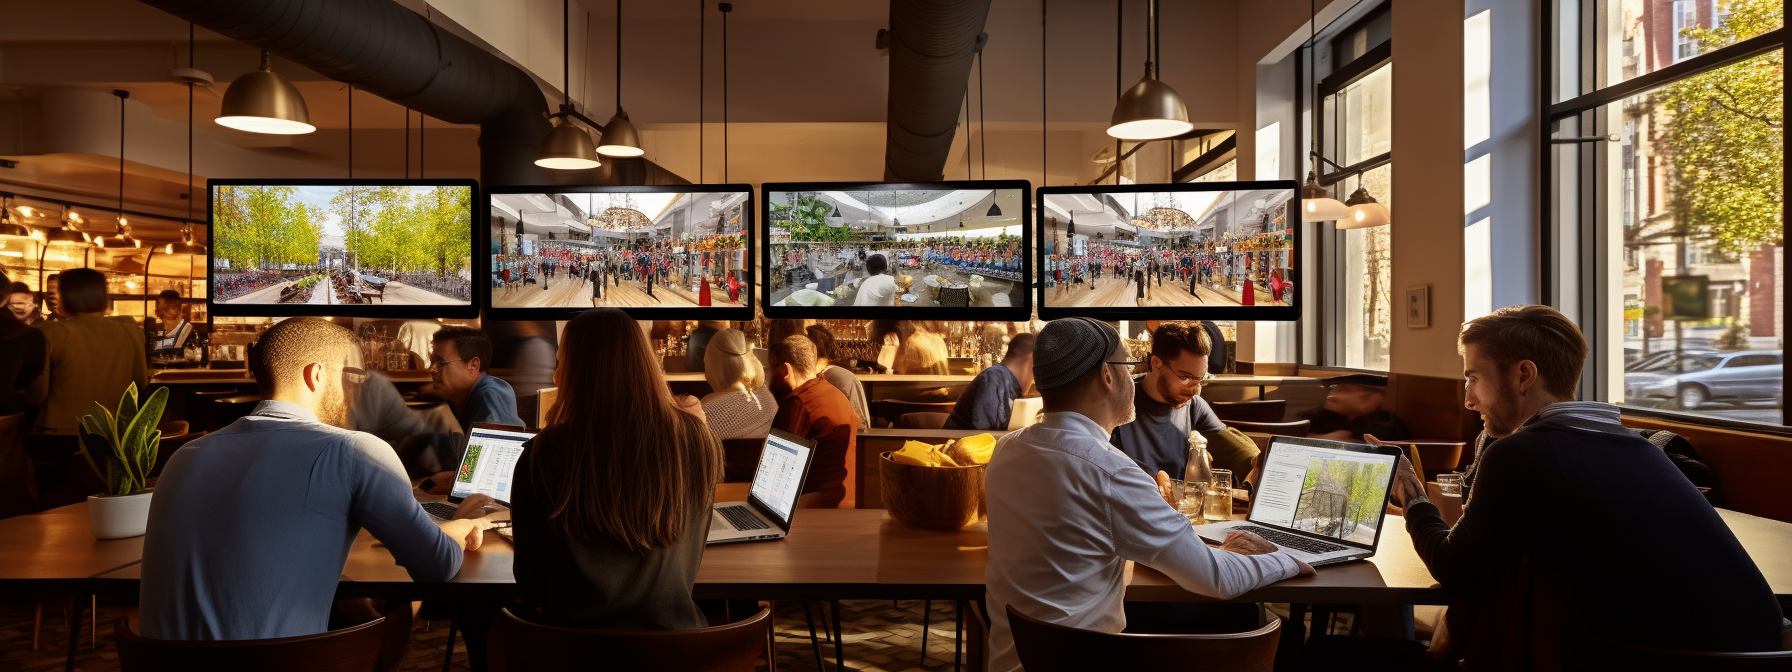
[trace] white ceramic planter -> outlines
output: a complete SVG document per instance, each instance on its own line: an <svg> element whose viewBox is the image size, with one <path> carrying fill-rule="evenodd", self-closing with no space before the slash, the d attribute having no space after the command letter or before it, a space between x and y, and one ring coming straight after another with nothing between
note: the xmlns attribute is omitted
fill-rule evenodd
<svg viewBox="0 0 1792 672"><path fill-rule="evenodd" d="M93 535L99 539L121 539L145 535L153 491L138 494L121 496L88 496L90 525Z"/></svg>

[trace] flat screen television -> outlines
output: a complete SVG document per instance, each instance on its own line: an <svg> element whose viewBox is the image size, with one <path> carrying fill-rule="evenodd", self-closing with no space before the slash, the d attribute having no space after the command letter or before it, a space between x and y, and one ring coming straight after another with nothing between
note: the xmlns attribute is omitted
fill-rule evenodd
<svg viewBox="0 0 1792 672"><path fill-rule="evenodd" d="M1030 318L1033 258L1028 253L1032 238L1029 182L1015 180L920 183L769 183L762 186L762 230L767 244L762 261L766 271L763 299L767 318L871 318L1022 321Z"/></svg>
<svg viewBox="0 0 1792 672"><path fill-rule="evenodd" d="M474 202L479 188L472 180L325 180L215 179L207 181L209 241L208 308L214 316L336 316L412 318L476 318L479 283L474 282Z"/></svg>
<svg viewBox="0 0 1792 672"><path fill-rule="evenodd" d="M1040 317L1045 320L1078 315L1103 319L1136 319L1293 321L1299 317L1298 299L1307 288L1296 275L1301 247L1296 183L1292 181L1260 181L1040 188L1038 257Z"/></svg>
<svg viewBox="0 0 1792 672"><path fill-rule="evenodd" d="M686 319L753 320L753 193L750 185L493 187L486 192L482 279L487 288L487 317L508 320L564 320L593 307L618 307L637 319Z"/></svg>

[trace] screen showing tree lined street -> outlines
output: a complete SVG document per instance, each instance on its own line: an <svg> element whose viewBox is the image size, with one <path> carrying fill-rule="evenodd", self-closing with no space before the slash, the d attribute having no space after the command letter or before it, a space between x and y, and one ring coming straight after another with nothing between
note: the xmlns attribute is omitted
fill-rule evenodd
<svg viewBox="0 0 1792 672"><path fill-rule="evenodd" d="M211 276L213 301L234 304L400 305L466 305L471 303L472 189L465 186L310 186L214 185L212 208L213 267Z"/></svg>

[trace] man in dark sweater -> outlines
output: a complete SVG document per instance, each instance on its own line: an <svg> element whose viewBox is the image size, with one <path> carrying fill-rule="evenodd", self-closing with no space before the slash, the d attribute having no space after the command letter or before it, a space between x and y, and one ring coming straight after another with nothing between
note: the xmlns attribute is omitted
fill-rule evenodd
<svg viewBox="0 0 1792 672"><path fill-rule="evenodd" d="M1545 306L1514 306L1469 322L1461 333L1467 407L1480 413L1489 435L1501 438L1483 454L1477 486L1453 530L1425 497L1423 484L1403 457L1393 495L1403 505L1414 546L1434 577L1453 594L1448 620L1452 655L1484 669L1534 668L1539 661L1562 661L1587 633L1622 642L1655 647L1712 651L1767 651L1781 648L1787 625L1775 596L1760 571L1717 513L1659 449L1620 424L1616 405L1572 400L1588 348L1574 322Z"/></svg>
<svg viewBox="0 0 1792 672"><path fill-rule="evenodd" d="M1033 334L1023 333L1015 336L1008 345L1001 363L984 370L963 391L944 425L945 429L1007 430L1010 423L1014 400L1024 395L1033 382L1033 354L1035 338Z"/></svg>
<svg viewBox="0 0 1792 672"><path fill-rule="evenodd" d="M1134 400L1135 420L1113 430L1111 442L1151 475L1163 470L1173 479L1181 480L1186 466L1191 432L1200 432L1207 440L1213 467L1232 470L1236 484L1245 482L1259 451L1254 443L1241 434L1227 429L1207 402L1199 396L1212 346L1207 333L1198 323L1163 322L1152 333L1148 373L1137 378Z"/></svg>

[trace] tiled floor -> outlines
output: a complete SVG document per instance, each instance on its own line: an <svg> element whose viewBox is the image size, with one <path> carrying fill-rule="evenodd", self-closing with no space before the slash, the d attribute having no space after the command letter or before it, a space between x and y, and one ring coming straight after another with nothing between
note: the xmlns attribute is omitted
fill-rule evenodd
<svg viewBox="0 0 1792 672"><path fill-rule="evenodd" d="M879 601L842 601L841 612L846 631L844 638L848 668L873 672L906 672L914 670L951 670L953 663L955 625L952 601L933 601L925 661L921 651L921 601ZM0 601L0 671L43 672L63 669L67 633L62 613L66 600L47 601L41 649L31 651L34 601L15 597ZM774 622L779 670L815 670L816 666L801 603L780 603ZM77 658L78 669L88 672L112 672L120 670L115 649L111 642L111 624L119 618L135 617L135 607L102 599L100 606L101 629L97 649L89 647L84 635ZM403 670L442 670L442 655L448 632L446 622L436 621L428 631L419 621ZM464 643L457 639L453 670L467 670ZM833 670L833 646L823 638L824 669Z"/></svg>

